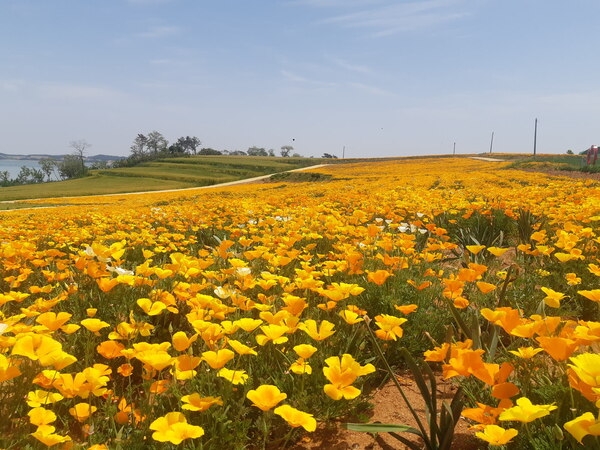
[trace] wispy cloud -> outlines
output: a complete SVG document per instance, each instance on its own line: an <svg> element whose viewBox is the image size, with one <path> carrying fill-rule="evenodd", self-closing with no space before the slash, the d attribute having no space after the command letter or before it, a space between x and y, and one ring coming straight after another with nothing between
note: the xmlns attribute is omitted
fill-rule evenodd
<svg viewBox="0 0 600 450"><path fill-rule="evenodd" d="M369 32L372 36L379 37L420 29L433 27L443 23L459 20L470 14L462 5L462 0L427 0L423 1L404 2L399 4L396 2L383 4L376 2L369 2L370 8L356 10L356 8L346 8L353 11L336 15L320 20L319 23L325 25L335 25L346 28L364 29Z"/></svg>
<svg viewBox="0 0 600 450"><path fill-rule="evenodd" d="M339 58L332 58L332 62L339 67L347 71L352 72L363 74L369 74L373 71L368 67L363 65L355 64Z"/></svg>
<svg viewBox="0 0 600 450"><path fill-rule="evenodd" d="M349 82L348 85L353 88L369 94L381 96L389 96L393 94L388 91L377 86L374 86L358 82Z"/></svg>
<svg viewBox="0 0 600 450"><path fill-rule="evenodd" d="M170 26L161 25L157 26L153 26L146 30L147 31L140 32L136 34L137 37L153 39L166 37L175 35L180 33L181 29L176 26Z"/></svg>
<svg viewBox="0 0 600 450"><path fill-rule="evenodd" d="M337 85L337 83L310 78L300 75L284 69L280 72L286 80L295 83L307 85L310 85L314 87L333 87Z"/></svg>

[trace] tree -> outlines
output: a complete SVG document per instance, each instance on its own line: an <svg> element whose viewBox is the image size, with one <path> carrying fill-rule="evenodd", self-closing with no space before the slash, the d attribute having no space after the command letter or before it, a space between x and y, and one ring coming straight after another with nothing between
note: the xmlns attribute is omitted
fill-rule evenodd
<svg viewBox="0 0 600 450"><path fill-rule="evenodd" d="M52 176L58 168L59 162L51 158L41 158L38 162L41 168L41 170L46 176L47 181L51 181Z"/></svg>
<svg viewBox="0 0 600 450"><path fill-rule="evenodd" d="M247 152L246 152L248 156L268 156L268 155L267 151L263 148L255 147L257 146L253 146L248 148Z"/></svg>
<svg viewBox="0 0 600 450"><path fill-rule="evenodd" d="M155 155L166 152L168 147L168 142L160 132L156 131L151 131L147 136L146 146L151 154Z"/></svg>
<svg viewBox="0 0 600 450"><path fill-rule="evenodd" d="M281 147L281 149L280 153L282 157L289 157L293 149L293 146L289 145L285 145Z"/></svg>
<svg viewBox="0 0 600 450"><path fill-rule="evenodd" d="M322 157L322 158L331 159L337 159L337 156L336 156L328 153L324 153Z"/></svg>
<svg viewBox="0 0 600 450"><path fill-rule="evenodd" d="M221 155L224 153L220 151L210 148L203 148L197 153L200 155Z"/></svg>
<svg viewBox="0 0 600 450"><path fill-rule="evenodd" d="M85 172L85 166L84 162L85 156L85 150L92 146L84 139L75 141L71 141L69 146L74 150L73 154L79 159L80 167L81 167L80 176L83 176Z"/></svg>
<svg viewBox="0 0 600 450"><path fill-rule="evenodd" d="M61 179L66 179L79 178L85 176L85 166L82 167L80 159L77 155L65 155L62 162L59 164L58 169Z"/></svg>
<svg viewBox="0 0 600 450"><path fill-rule="evenodd" d="M134 159L141 159L145 156L148 139L145 135L140 133L136 137L133 142L130 148L131 152L131 157Z"/></svg>
<svg viewBox="0 0 600 450"><path fill-rule="evenodd" d="M11 184L10 175L9 171L4 170L6 171L0 171L0 186L4 186L2 187L8 186Z"/></svg>
<svg viewBox="0 0 600 450"><path fill-rule="evenodd" d="M275 150L271 148L271 149L268 150L268 156L273 157L275 156Z"/></svg>
<svg viewBox="0 0 600 450"><path fill-rule="evenodd" d="M197 149L201 144L200 138L187 136L185 137L180 137L174 145L175 145L183 151L183 153L197 155Z"/></svg>
<svg viewBox="0 0 600 450"><path fill-rule="evenodd" d="M42 183L44 180L44 174L41 170L24 166L22 166L18 175L15 180L16 184L27 184Z"/></svg>

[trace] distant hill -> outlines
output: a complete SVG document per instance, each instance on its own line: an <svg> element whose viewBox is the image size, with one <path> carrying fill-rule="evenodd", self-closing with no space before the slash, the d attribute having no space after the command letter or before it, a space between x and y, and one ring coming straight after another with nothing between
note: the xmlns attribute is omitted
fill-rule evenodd
<svg viewBox="0 0 600 450"><path fill-rule="evenodd" d="M19 160L41 160L39 159L49 158L57 160L61 160L67 155L33 154L24 155L22 154L10 154L0 153L0 160L4 159ZM85 161L89 162L104 161L113 161L126 158L123 156L107 155L101 154L90 156L84 156Z"/></svg>

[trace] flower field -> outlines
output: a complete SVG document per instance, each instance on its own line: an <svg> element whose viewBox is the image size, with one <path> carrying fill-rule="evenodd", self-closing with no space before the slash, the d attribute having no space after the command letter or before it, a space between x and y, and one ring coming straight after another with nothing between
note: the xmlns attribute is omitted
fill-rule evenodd
<svg viewBox="0 0 600 450"><path fill-rule="evenodd" d="M204 449L283 448L327 420L343 418L368 406L368 391L385 376L384 362L402 367L406 352L463 388L466 400L461 414L472 423L483 443L510 448L600 448L600 351L600 260L600 190L596 182L511 170L504 164L460 158L428 158L336 165L319 168L318 182L250 184L197 191L71 198L67 206L3 212L0 221L0 448L200 448ZM443 448L435 436L424 444L429 448ZM54 203L50 199L35 201L38 206Z"/></svg>

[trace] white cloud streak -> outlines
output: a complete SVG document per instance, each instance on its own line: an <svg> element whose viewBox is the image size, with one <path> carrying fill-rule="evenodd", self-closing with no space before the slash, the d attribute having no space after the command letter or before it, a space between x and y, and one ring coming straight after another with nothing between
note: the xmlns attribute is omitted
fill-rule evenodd
<svg viewBox="0 0 600 450"><path fill-rule="evenodd" d="M322 19L318 23L324 25L334 25L347 28L368 30L375 37L381 37L414 30L434 27L440 24L461 19L470 14L459 8L460 0L427 0L399 3L395 3L379 6L373 3L372 8L337 15Z"/></svg>

